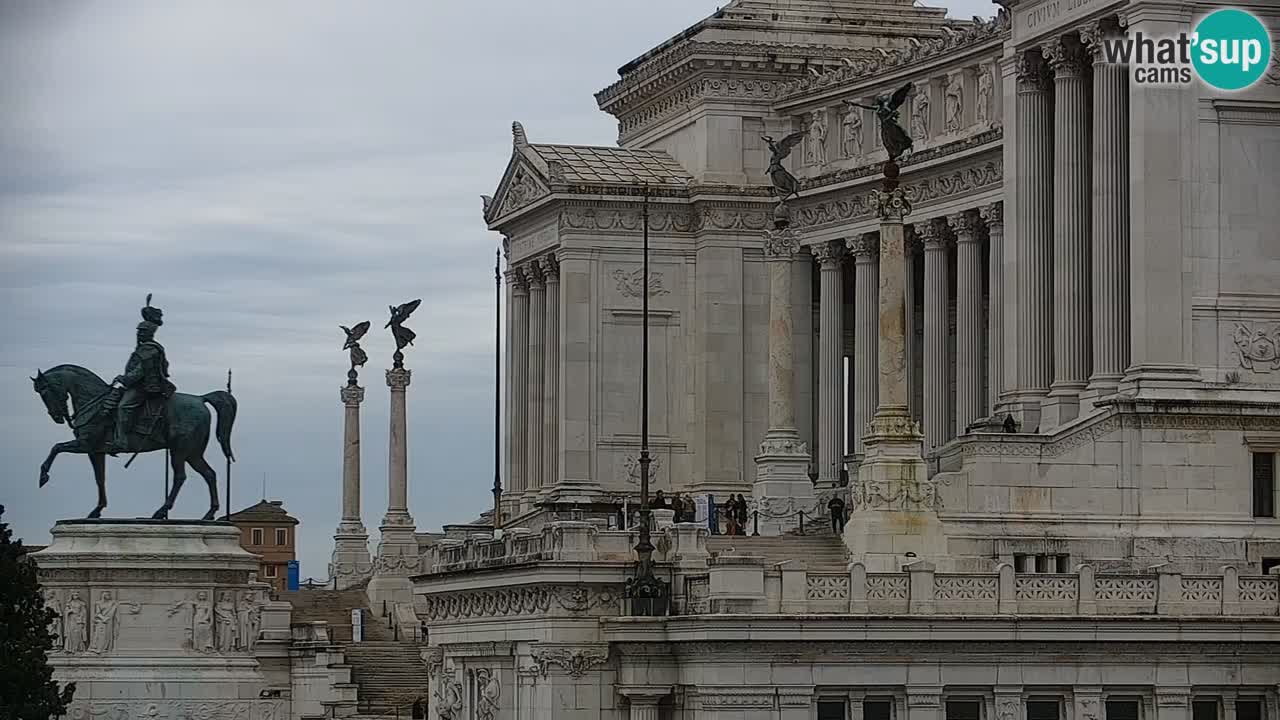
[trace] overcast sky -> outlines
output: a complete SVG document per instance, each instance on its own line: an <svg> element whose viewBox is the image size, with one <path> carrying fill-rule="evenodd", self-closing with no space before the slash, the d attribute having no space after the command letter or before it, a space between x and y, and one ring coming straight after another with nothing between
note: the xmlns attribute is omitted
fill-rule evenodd
<svg viewBox="0 0 1280 720"><path fill-rule="evenodd" d="M386 504L387 391L383 377L394 346L384 325L388 305L422 297L423 305L408 324L420 337L409 353L410 507L421 531L472 519L491 503L493 260L498 237L483 226L479 195L492 193L510 156L510 121L522 120L532 142L614 143L616 122L596 109L592 94L617 79L616 68L713 11L724 0L545 0L322 2L89 2L0 0L0 402L0 500L18 536L43 544L55 519L84 516L96 501L89 464L83 456L60 456L48 487L37 489L38 467L52 444L71 438L66 428L51 423L28 378L38 369L64 363L84 365L108 380L124 368L145 294L152 292L167 321L160 332L179 389L199 394L222 387L230 367L239 405L232 503L238 510L267 494L302 520L298 543L303 577L324 577L340 508L342 412L338 394L347 370L339 325L374 320L363 377L364 519L374 537ZM152 453L123 470L123 458L108 460L109 517L149 516L162 501L163 455ZM198 518L207 509L208 493L193 473L173 515ZM951 0L953 16L992 15L986 0ZM212 444L208 456L222 480L222 459Z"/></svg>

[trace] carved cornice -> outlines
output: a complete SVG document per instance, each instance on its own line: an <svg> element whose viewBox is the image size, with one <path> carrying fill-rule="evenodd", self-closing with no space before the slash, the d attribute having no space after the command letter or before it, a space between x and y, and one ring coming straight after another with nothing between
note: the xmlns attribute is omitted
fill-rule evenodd
<svg viewBox="0 0 1280 720"><path fill-rule="evenodd" d="M765 208L739 205L725 206L700 203L694 206L682 205L650 210L649 231L656 233L696 233L702 231L761 231L769 226L769 213ZM639 206L626 206L619 208L574 205L565 208L560 214L559 224L562 231L607 231L637 233L643 230L643 215Z"/></svg>
<svg viewBox="0 0 1280 720"><path fill-rule="evenodd" d="M529 616L543 616L556 613L555 607L573 614L616 614L618 592L612 586L582 586L527 585L523 586L463 591L421 597L419 613L429 621L436 622L482 618Z"/></svg>
<svg viewBox="0 0 1280 720"><path fill-rule="evenodd" d="M672 651L677 658L693 660L720 661L727 657L748 657L755 655L811 660L876 657L909 659L913 661L954 659L957 648L962 647L973 657L1011 662L1034 661L1049 652L1079 657L1115 660L1118 650L1115 643L1083 640L1066 642L1008 641L991 641L975 646L965 643L920 640L847 642L842 640L802 641L709 641L673 643ZM1132 658L1167 657L1203 658L1218 657L1230 658L1242 653L1261 662L1280 649L1280 643L1263 642L1246 644L1223 642L1152 642L1132 641L1125 643L1119 651ZM698 688L699 697L704 692L720 693L720 688ZM755 688L737 688L744 694L750 694ZM933 694L926 691L921 696ZM734 622L726 617L726 623Z"/></svg>
<svg viewBox="0 0 1280 720"><path fill-rule="evenodd" d="M949 172L904 183L900 189L904 198L913 207L917 208L965 194L973 194L1000 186L1002 179L1002 160L997 158L988 161L954 170ZM832 224L870 219L875 217L878 209L877 198L878 191L870 190L861 193L800 205L792 210L794 227L813 228Z"/></svg>

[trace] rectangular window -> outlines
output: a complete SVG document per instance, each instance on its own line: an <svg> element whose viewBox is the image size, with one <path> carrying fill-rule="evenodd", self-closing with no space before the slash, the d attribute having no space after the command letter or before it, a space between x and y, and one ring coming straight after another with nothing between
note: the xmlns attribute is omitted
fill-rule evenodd
<svg viewBox="0 0 1280 720"><path fill-rule="evenodd" d="M255 546L262 546L264 543L264 530L261 528L253 528L251 534L251 544Z"/></svg>
<svg viewBox="0 0 1280 720"><path fill-rule="evenodd" d="M1237 701L1236 710L1236 714L1237 720L1262 720L1263 716L1262 711L1262 704L1261 700L1255 699L1241 699Z"/></svg>
<svg viewBox="0 0 1280 720"><path fill-rule="evenodd" d="M1218 701L1215 699L1195 699L1192 705L1192 720L1218 720Z"/></svg>
<svg viewBox="0 0 1280 720"><path fill-rule="evenodd" d="M1268 452L1254 452L1252 456L1253 504L1253 517L1275 518L1276 471L1275 466L1276 453Z"/></svg>
<svg viewBox="0 0 1280 720"><path fill-rule="evenodd" d="M817 707L817 720L845 720L846 716L845 709L845 702L842 700L819 700Z"/></svg>
<svg viewBox="0 0 1280 720"><path fill-rule="evenodd" d="M1066 574L1070 572L1070 555L1058 555L1056 558L1056 572L1060 574Z"/></svg>
<svg viewBox="0 0 1280 720"><path fill-rule="evenodd" d="M277 577L277 570L275 565L264 565L265 571L264 576L267 578L271 578L273 579Z"/></svg>
<svg viewBox="0 0 1280 720"><path fill-rule="evenodd" d="M276 531L276 546L283 546L287 545L288 530L284 528L278 528Z"/></svg>
<svg viewBox="0 0 1280 720"><path fill-rule="evenodd" d="M1261 563L1261 567L1263 574L1270 574L1270 572L1273 568L1280 567L1280 558L1262 558Z"/></svg>
<svg viewBox="0 0 1280 720"><path fill-rule="evenodd" d="M1059 720L1060 706L1059 701L1046 700L1042 701L1027 701L1027 720Z"/></svg>
<svg viewBox="0 0 1280 720"><path fill-rule="evenodd" d="M880 699L882 700L865 700L863 704L863 712L864 720L892 720L892 700Z"/></svg>
<svg viewBox="0 0 1280 720"><path fill-rule="evenodd" d="M946 702L946 720L980 720L981 703L977 701L967 700L952 700Z"/></svg>
<svg viewBox="0 0 1280 720"><path fill-rule="evenodd" d="M1107 700L1105 704L1106 712L1106 720L1139 720L1139 702L1135 699L1119 699L1115 700Z"/></svg>

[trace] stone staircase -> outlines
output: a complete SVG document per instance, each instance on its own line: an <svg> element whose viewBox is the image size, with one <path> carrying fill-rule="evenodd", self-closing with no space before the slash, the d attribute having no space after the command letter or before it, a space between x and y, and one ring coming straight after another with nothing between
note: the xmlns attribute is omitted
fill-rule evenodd
<svg viewBox="0 0 1280 720"><path fill-rule="evenodd" d="M831 534L829 524L824 534L789 535L775 536L713 536L707 539L708 552L714 553L759 556L765 558L767 568L789 560L794 567L802 563L807 570L822 572L840 572L846 570L848 562L846 548L842 539Z"/></svg>
<svg viewBox="0 0 1280 720"><path fill-rule="evenodd" d="M412 704L429 693L429 680L426 666L420 658L420 646L408 643L375 641L352 644L345 648L346 659L352 668L352 679L358 686L358 712L362 715L384 715L410 717Z"/></svg>
<svg viewBox="0 0 1280 720"><path fill-rule="evenodd" d="M390 641L392 637L386 619L379 617L371 611L364 588L353 588L341 591L301 589L297 591L279 593L279 599L293 604L292 623L324 621L329 625L331 639L336 643L345 645L352 641L351 610L358 608L364 610L362 627L364 641Z"/></svg>

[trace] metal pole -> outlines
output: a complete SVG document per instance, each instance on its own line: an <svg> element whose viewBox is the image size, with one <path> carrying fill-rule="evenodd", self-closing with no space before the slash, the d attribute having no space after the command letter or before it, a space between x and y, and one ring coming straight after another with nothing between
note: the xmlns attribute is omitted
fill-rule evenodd
<svg viewBox="0 0 1280 720"><path fill-rule="evenodd" d="M495 394L494 409L494 480L492 490L494 500L493 525L495 531L501 528L502 523L500 502L503 491L500 472L501 402L501 306L502 285L500 269L501 249L496 249L494 275L495 281L495 381L494 390Z"/></svg>
<svg viewBox="0 0 1280 720"><path fill-rule="evenodd" d="M231 458L227 456L225 466L225 480L226 490L225 494L226 504L226 513L223 519L229 520L232 510L231 485ZM226 390L230 395L232 387L232 371L228 368Z"/></svg>
<svg viewBox="0 0 1280 720"><path fill-rule="evenodd" d="M170 474L171 462L170 449L166 447L165 451L164 486L164 502L167 504L170 491Z"/></svg>
<svg viewBox="0 0 1280 720"><path fill-rule="evenodd" d="M650 535L649 478L650 459L648 447L648 431L649 359L648 355L649 305L649 189L645 184L642 206L643 232L641 296L642 300L642 319L641 448L639 457L641 494L639 539L636 549L639 561L638 576L642 578L652 578L652 555L654 548Z"/></svg>

